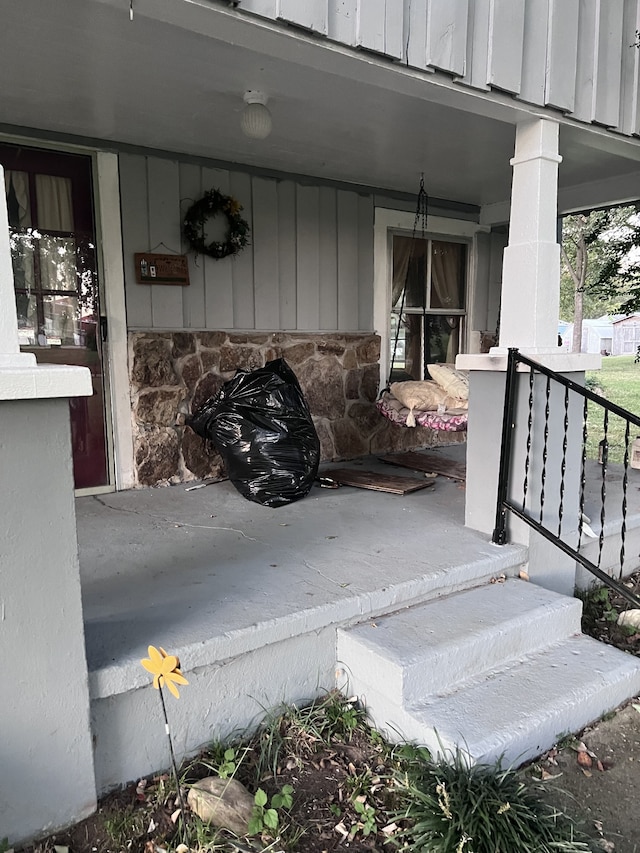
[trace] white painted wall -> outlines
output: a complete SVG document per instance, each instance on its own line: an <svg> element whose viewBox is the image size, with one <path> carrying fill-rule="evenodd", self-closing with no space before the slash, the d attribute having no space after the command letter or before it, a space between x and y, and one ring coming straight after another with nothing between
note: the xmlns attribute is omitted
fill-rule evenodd
<svg viewBox="0 0 640 853"><path fill-rule="evenodd" d="M198 329L372 331L373 320L373 196L285 179L267 178L243 172L210 168L197 164L124 153L119 157L127 318L129 328L160 329ZM181 214L212 187L236 197L243 206L242 215L250 224L250 245L237 255L218 260L189 252L190 285L186 287L136 284L133 253L148 251L168 252L189 250L181 238Z"/></svg>

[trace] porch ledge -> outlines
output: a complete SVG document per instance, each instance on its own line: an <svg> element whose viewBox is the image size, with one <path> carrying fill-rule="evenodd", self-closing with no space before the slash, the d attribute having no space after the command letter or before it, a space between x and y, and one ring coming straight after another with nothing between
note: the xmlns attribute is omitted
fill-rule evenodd
<svg viewBox="0 0 640 853"><path fill-rule="evenodd" d="M3 365L0 361L0 401L5 401L83 396L91 396L93 392L91 374L88 368L62 365L39 365L27 363L23 366L15 365Z"/></svg>
<svg viewBox="0 0 640 853"><path fill-rule="evenodd" d="M538 362L542 365L556 372L562 373L581 372L601 369L602 356L598 354L557 352L558 351L538 351L522 348L522 354ZM507 348L494 348L487 354L459 354L456 359L456 369L472 371L486 371L505 372L507 368L508 352ZM528 368L524 365L520 365L518 369L524 372L528 372Z"/></svg>
<svg viewBox="0 0 640 853"><path fill-rule="evenodd" d="M173 645L170 650L182 660L184 674L206 667L221 666L231 659L248 654L270 644L279 643L332 626L336 627L353 624L388 612L486 582L491 576L506 575L515 576L527 559L527 549L517 544L497 546L485 541L480 549L477 534L470 532L468 547L479 555L469 554L468 561L420 575L405 581L354 595L346 594L316 607L306 608L226 631L199 641ZM89 672L90 700L102 699L148 686L149 678L140 665L140 655L129 655Z"/></svg>

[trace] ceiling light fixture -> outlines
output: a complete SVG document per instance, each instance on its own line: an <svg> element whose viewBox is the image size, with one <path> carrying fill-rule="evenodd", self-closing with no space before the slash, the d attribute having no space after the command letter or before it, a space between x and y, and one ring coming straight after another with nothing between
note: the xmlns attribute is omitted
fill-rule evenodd
<svg viewBox="0 0 640 853"><path fill-rule="evenodd" d="M266 105L269 98L264 93L254 90L249 90L244 93L244 98L245 106L241 116L241 127L242 131L247 137L255 139L265 139L271 133L272 127L272 120L271 115Z"/></svg>

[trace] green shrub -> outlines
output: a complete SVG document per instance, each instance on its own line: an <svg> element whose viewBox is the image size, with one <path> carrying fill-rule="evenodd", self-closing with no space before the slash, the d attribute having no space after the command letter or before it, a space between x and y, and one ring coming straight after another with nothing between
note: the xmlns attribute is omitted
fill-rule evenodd
<svg viewBox="0 0 640 853"><path fill-rule="evenodd" d="M499 766L477 765L469 767L463 753L457 751L450 762L424 763L420 769L416 764L396 780L404 809L395 818L403 823L398 839L405 850L423 853L551 853L589 851L591 847L576 839L572 824L564 815L543 803L521 780L516 771L503 769Z"/></svg>

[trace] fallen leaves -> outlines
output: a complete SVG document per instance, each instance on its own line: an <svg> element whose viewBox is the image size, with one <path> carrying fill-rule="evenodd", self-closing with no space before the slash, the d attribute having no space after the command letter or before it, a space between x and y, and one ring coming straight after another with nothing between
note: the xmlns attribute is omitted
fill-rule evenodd
<svg viewBox="0 0 640 853"><path fill-rule="evenodd" d="M577 761L583 770L591 768L593 764L593 760L587 751L578 751L577 756Z"/></svg>
<svg viewBox="0 0 640 853"><path fill-rule="evenodd" d="M573 747L577 752L577 762L585 776L590 777L592 776L591 768L593 767L595 761L595 768L600 772L604 772L608 767L598 757L593 751L589 750L583 742L577 742Z"/></svg>

